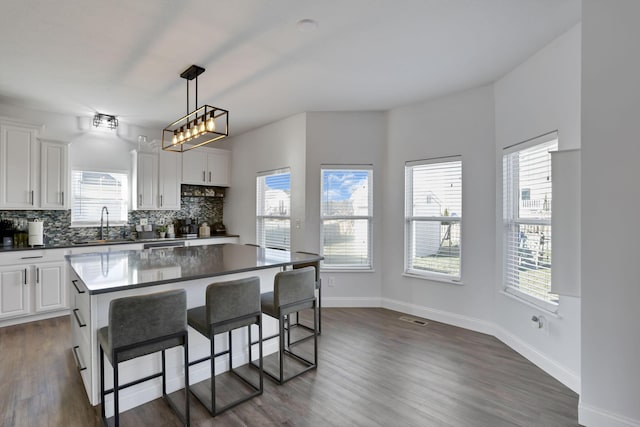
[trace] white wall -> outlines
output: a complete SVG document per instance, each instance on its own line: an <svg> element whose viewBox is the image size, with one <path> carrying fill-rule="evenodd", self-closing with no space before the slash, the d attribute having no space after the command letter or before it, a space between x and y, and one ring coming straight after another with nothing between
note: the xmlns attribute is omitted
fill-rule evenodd
<svg viewBox="0 0 640 427"><path fill-rule="evenodd" d="M582 390L579 412L580 422L590 426L640 426L640 336L638 330L638 316L640 301L640 228L637 221L640 208L640 145L639 141L640 101L640 57L638 53L640 3L636 0L583 0L583 38L582 61L583 77L582 100L582 285Z"/></svg>
<svg viewBox="0 0 640 427"><path fill-rule="evenodd" d="M383 306L484 332L492 332L492 309L495 280L494 268L495 264L495 187L493 86L485 86L430 101L391 110L388 115L388 138L386 152L387 161L384 194L384 225ZM404 169L406 161L432 158L462 154L463 182L462 231L462 285L403 277L404 257Z"/></svg>
<svg viewBox="0 0 640 427"><path fill-rule="evenodd" d="M382 235L384 194L383 192L384 160L386 141L386 114L379 112L315 112L307 114L306 196L306 223L303 247L307 251L320 252L320 199L321 181L320 170L322 164L369 164L373 165L373 272L348 273L332 272L323 273L323 303L327 306L380 306L382 272L384 267ZM329 287L329 277L333 277L334 287Z"/></svg>
<svg viewBox="0 0 640 427"><path fill-rule="evenodd" d="M554 130L559 130L559 149L580 148L580 61L581 29L578 25L554 41L495 83L495 168L498 172L495 189L497 195L495 227L498 234L496 240L496 281L495 318L497 327L496 336L504 341L513 348L576 391L580 390L580 298L560 297L560 317L553 317L502 292L502 242L501 231L502 187L501 168L503 148ZM530 327L533 314L544 314L548 322L549 335Z"/></svg>
<svg viewBox="0 0 640 427"><path fill-rule="evenodd" d="M302 113L225 140L219 147L232 150L231 171L231 185L226 194L223 215L228 232L239 234L241 243L256 243L256 177L259 172L287 167L291 168L291 213L292 225L300 219L300 230L292 226L291 233L291 246L295 251L304 247L305 211L305 184L306 114Z"/></svg>

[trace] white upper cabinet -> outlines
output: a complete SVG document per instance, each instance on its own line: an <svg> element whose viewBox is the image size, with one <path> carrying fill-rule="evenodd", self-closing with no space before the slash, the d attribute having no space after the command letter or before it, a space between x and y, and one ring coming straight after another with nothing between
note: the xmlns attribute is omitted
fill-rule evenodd
<svg viewBox="0 0 640 427"><path fill-rule="evenodd" d="M146 153L137 153L137 209L157 209L158 199L158 155Z"/></svg>
<svg viewBox="0 0 640 427"><path fill-rule="evenodd" d="M0 209L65 209L68 204L68 146L63 143L51 141L42 141L38 139L40 128L32 125L2 120L0 124Z"/></svg>
<svg viewBox="0 0 640 427"><path fill-rule="evenodd" d="M1 122L0 127L0 207L10 209L34 209L39 207L39 184L38 179L40 175L39 168L39 154L38 127Z"/></svg>
<svg viewBox="0 0 640 427"><path fill-rule="evenodd" d="M182 154L182 183L186 184L199 185L228 187L230 184L230 151L218 149L193 149Z"/></svg>
<svg viewBox="0 0 640 427"><path fill-rule="evenodd" d="M158 209L163 210L179 210L181 206L180 189L180 178L182 170L182 162L181 155L177 153L160 150L159 159L159 192Z"/></svg>
<svg viewBox="0 0 640 427"><path fill-rule="evenodd" d="M66 144L57 143L46 141L41 141L41 171L40 190L41 198L40 207L43 209L65 209L68 203L69 195L68 188L68 148Z"/></svg>

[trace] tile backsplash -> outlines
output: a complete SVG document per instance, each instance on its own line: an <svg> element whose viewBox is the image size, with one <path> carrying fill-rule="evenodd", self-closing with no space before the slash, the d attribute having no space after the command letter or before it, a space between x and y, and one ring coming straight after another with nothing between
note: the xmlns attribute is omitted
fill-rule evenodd
<svg viewBox="0 0 640 427"><path fill-rule="evenodd" d="M142 210L128 212L128 224L124 226L111 226L108 237L112 239L136 237L135 224L139 224L140 219L146 218L149 224L165 224L174 223L178 220L190 218L195 219L198 223L206 222L210 225L216 222L222 222L223 216L223 198L218 194L214 197L210 196L208 192L198 191L198 187L182 185L181 210L172 211ZM71 228L71 210L0 210L0 219L10 219L25 218L29 220L38 219L44 222L44 234L45 244L51 245L60 244L81 240L91 240L99 238L99 227L77 227Z"/></svg>

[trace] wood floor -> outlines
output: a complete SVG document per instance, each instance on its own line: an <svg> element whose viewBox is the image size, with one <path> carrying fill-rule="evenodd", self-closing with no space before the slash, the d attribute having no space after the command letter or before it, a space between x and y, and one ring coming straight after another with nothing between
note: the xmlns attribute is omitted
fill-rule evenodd
<svg viewBox="0 0 640 427"><path fill-rule="evenodd" d="M430 321L424 327L399 320L400 313L383 309L357 309L327 308L323 311L323 333L319 340L319 368L280 386L265 379L265 394L212 419L206 410L194 397L191 401L192 426L500 426L577 426L577 395L493 337ZM89 405L69 347L69 318L63 317L0 329L0 427L100 426L96 410ZM121 426L176 426L180 425L164 401L157 400L121 414Z"/></svg>

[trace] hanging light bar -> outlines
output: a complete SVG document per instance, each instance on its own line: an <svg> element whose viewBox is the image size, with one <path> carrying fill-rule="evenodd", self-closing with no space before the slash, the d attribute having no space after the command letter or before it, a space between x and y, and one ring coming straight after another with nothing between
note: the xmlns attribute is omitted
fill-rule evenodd
<svg viewBox="0 0 640 427"><path fill-rule="evenodd" d="M163 129L162 142L162 149L166 151L183 152L220 140L228 136L228 119L229 111L209 105L197 106L198 87L197 82L198 76L203 73L205 69L196 65L192 65L179 76L187 80L187 114L167 126ZM195 100L196 110L189 112L189 81L195 79Z"/></svg>

